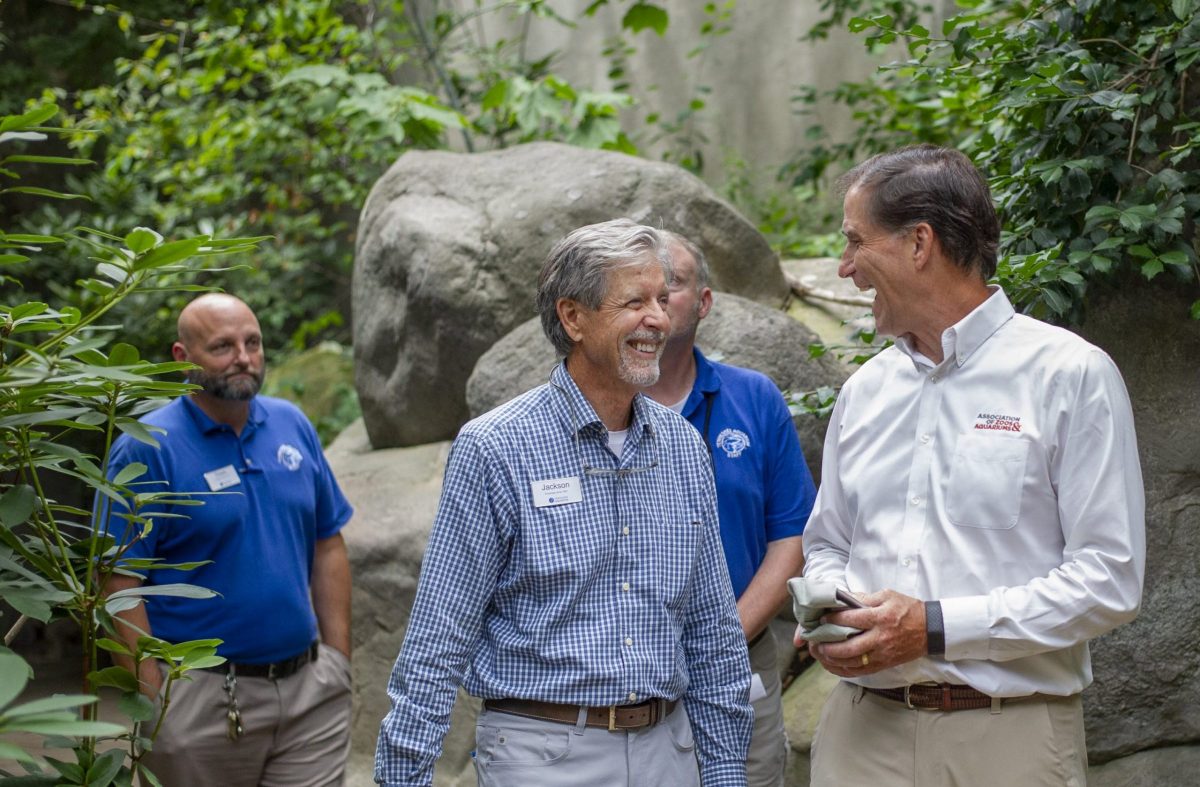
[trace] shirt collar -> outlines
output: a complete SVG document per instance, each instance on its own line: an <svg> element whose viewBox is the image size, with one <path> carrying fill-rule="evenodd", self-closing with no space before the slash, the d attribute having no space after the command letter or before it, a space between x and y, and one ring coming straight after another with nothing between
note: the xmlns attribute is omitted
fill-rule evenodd
<svg viewBox="0 0 1200 787"><path fill-rule="evenodd" d="M217 431L226 430L233 431L226 424L218 423L210 417L197 405L190 395L182 397L184 407L202 433L206 435ZM259 400L258 395L250 400L250 411L247 422L242 432L242 439L254 431L268 419L268 412Z"/></svg>
<svg viewBox="0 0 1200 787"><path fill-rule="evenodd" d="M951 359L960 367L998 330L1014 316L1015 311L1003 290L998 285L990 285L991 294L987 299L959 321L944 331L942 335L943 363ZM905 337L897 337L895 345L910 358L918 368L923 365L933 367L932 361L916 350L911 341Z"/></svg>
<svg viewBox="0 0 1200 787"><path fill-rule="evenodd" d="M563 395L551 398L562 422L570 429L574 428L580 435L589 433L607 435L607 429L588 400L582 393L567 370L565 360L556 365L550 374L550 384ZM633 413L628 431L628 439L632 441L646 429L650 427L650 412L644 395L640 392L634 396L632 409Z"/></svg>
<svg viewBox="0 0 1200 787"><path fill-rule="evenodd" d="M683 408L682 413L685 417L689 417L697 409L707 396L714 394L721 389L721 380L713 363L707 359L699 349L694 346L693 351L696 367L696 378Z"/></svg>

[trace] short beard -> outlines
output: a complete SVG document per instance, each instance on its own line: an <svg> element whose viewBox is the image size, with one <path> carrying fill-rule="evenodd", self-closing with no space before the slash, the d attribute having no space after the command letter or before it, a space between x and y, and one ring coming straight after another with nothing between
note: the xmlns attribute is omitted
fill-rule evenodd
<svg viewBox="0 0 1200 787"><path fill-rule="evenodd" d="M622 381L639 388L644 388L652 386L658 381L660 374L660 366L659 361L665 346L663 342L664 338L662 332L640 332L625 338L628 339L645 339L659 342L658 347L658 355L652 362L639 360L632 363L623 351L619 357L618 376Z"/></svg>
<svg viewBox="0 0 1200 787"><path fill-rule="evenodd" d="M232 385L227 376L218 376L210 375L200 369L193 369L187 373L187 382L200 386L204 392L217 399L228 401L248 401L252 399L259 393L265 377L265 370L256 373L248 370L244 373L250 375L251 382L240 381Z"/></svg>

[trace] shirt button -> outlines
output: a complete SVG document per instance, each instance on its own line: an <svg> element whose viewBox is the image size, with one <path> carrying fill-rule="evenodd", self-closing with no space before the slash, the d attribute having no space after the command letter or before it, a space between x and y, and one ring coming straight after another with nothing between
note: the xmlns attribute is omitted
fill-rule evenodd
<svg viewBox="0 0 1200 787"><path fill-rule="evenodd" d="M627 646L632 646L633 642L632 638L628 637L626 637L623 643Z"/></svg>
<svg viewBox="0 0 1200 787"><path fill-rule="evenodd" d="M630 583L626 582L625 582L621 584L621 589L627 593L630 589Z"/></svg>
<svg viewBox="0 0 1200 787"><path fill-rule="evenodd" d="M923 434L920 439L923 444L928 444L931 440L931 436L928 434Z"/></svg>
<svg viewBox="0 0 1200 787"><path fill-rule="evenodd" d="M635 702L637 699L637 694L634 692L630 692L628 696L629 703L630 702Z"/></svg>
<svg viewBox="0 0 1200 787"><path fill-rule="evenodd" d="M630 529L627 525L622 528L622 535L628 536L630 533Z"/></svg>
<svg viewBox="0 0 1200 787"><path fill-rule="evenodd" d="M911 565L911 560L909 559L904 559L903 562L903 566L907 567Z"/></svg>
<svg viewBox="0 0 1200 787"><path fill-rule="evenodd" d="M922 499L918 496L914 495L911 499L912 506L913 505L919 505Z"/></svg>

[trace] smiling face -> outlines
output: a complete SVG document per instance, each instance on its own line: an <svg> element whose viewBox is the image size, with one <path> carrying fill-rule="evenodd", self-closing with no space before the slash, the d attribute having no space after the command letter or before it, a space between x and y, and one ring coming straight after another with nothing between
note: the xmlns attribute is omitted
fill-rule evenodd
<svg viewBox="0 0 1200 787"><path fill-rule="evenodd" d="M265 365L260 328L256 317L247 305L232 296L213 295L198 299L189 305L180 316L180 339L171 347L176 360L194 363L201 368L189 371L187 381L201 386L203 394L225 401L248 401L259 392L264 378Z"/></svg>
<svg viewBox="0 0 1200 787"><path fill-rule="evenodd" d="M617 268L607 274L605 295L596 309L589 309L576 302L565 299L560 303L564 324L575 343L568 358L568 369L582 390L592 383L608 388L627 387L630 398L639 389L655 384L659 375L659 362L670 326L666 311L669 293L663 268L656 261L650 264Z"/></svg>
<svg viewBox="0 0 1200 787"><path fill-rule="evenodd" d="M838 267L839 276L851 279L860 290L872 289L875 293L872 309L877 331L887 336L901 336L916 331L919 323L919 299L914 288L915 267L912 253L914 244L910 233L890 231L874 223L868 214L869 192L853 187L845 196L842 230L847 242Z"/></svg>

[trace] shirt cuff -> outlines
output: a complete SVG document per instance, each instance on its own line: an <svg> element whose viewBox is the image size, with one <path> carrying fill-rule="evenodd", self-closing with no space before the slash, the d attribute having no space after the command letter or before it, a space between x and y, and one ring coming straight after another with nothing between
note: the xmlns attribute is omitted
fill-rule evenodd
<svg viewBox="0 0 1200 787"><path fill-rule="evenodd" d="M700 768L703 786L708 787L745 787L747 780L744 762L720 762L716 763L710 763Z"/></svg>
<svg viewBox="0 0 1200 787"><path fill-rule="evenodd" d="M989 657L990 645L988 611L988 596L972 596L941 600L944 628L945 654L944 658L951 661L969 659L985 660Z"/></svg>

